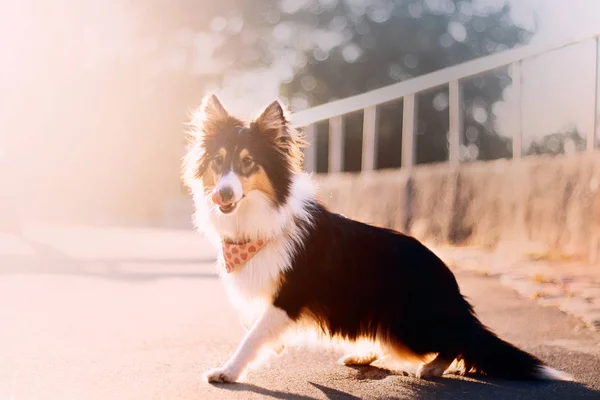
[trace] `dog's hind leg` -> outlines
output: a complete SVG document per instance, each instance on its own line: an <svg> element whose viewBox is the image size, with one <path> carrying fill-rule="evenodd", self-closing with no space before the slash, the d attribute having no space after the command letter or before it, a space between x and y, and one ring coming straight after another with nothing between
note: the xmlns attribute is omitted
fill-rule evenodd
<svg viewBox="0 0 600 400"><path fill-rule="evenodd" d="M444 373L450 366L458 354L447 352L440 352L433 360L428 363L421 364L417 370L416 375L419 378L423 378L423 379L435 377L441 377Z"/></svg>
<svg viewBox="0 0 600 400"><path fill-rule="evenodd" d="M366 353L354 353L346 355L339 359L338 363L349 366L354 366L369 365L378 359L380 355L375 352L368 352Z"/></svg>

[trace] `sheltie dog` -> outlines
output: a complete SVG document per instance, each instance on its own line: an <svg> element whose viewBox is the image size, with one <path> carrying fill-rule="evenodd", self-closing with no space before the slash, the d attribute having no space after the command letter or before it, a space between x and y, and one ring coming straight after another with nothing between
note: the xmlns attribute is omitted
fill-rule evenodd
<svg viewBox="0 0 600 400"><path fill-rule="evenodd" d="M471 306L461 294L453 273L436 255L416 239L398 232L358 222L330 211L316 199L310 176L302 172L304 141L298 132L291 127L286 113L278 101L272 102L255 120L245 121L230 114L215 95L208 95L192 120L190 148L183 164L183 179L192 192L196 210L194 215L197 227L204 229L221 249L217 265L219 274L234 304L244 311L251 304L259 304L258 311L236 351L223 366L207 371L206 378L210 383L236 382L263 347L282 350L282 334L293 327L309 326L328 337L349 341L366 340L378 343L381 353L350 354L341 360L345 365L367 365L382 357L419 360L416 376L421 378L440 377L456 359L463 373L479 373L494 377L524 380L569 380L568 375L544 365L539 359L502 340L478 320ZM358 192L347 196L361 196Z"/></svg>

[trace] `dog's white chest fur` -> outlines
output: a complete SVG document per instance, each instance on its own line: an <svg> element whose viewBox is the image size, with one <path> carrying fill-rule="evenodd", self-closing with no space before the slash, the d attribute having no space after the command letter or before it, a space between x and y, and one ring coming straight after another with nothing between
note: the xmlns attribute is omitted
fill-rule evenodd
<svg viewBox="0 0 600 400"><path fill-rule="evenodd" d="M203 196L195 196L196 207L195 222L198 227L206 231L215 243L221 243L221 237L262 239L267 241L266 245L243 266L230 273L226 272L222 251L219 255L219 272L234 305L242 309L247 308L251 302L258 301L265 303L270 303L278 289L282 273L290 268L296 251L301 247L305 232L297 221L310 222L309 207L314 198L314 188L309 176L305 174L296 174L292 181L289 198L283 206L275 208L258 192L249 193L234 214L222 214ZM202 193L201 188L194 193Z"/></svg>
<svg viewBox="0 0 600 400"><path fill-rule="evenodd" d="M244 303L255 300L270 301L273 297L278 289L281 273L291 267L294 243L291 243L285 236L281 235L276 238L271 240L250 260L243 266L230 273L226 272L222 258L222 253L219 261L219 269L221 277L228 290L236 299Z"/></svg>

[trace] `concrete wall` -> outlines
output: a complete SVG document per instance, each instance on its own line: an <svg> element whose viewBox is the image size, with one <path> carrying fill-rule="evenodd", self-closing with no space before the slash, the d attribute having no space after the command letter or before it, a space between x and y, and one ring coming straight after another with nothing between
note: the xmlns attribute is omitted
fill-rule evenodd
<svg viewBox="0 0 600 400"><path fill-rule="evenodd" d="M356 219L406 232L426 241L455 244L470 244L493 248L509 243L508 251L529 251L533 248L546 252L583 258L593 262L599 262L600 228L600 156L596 153L553 157L549 156L529 157L519 161L505 160L464 164L453 168L446 164L417 166L412 172L404 170L388 170L365 174L343 174L318 177L320 198L334 211Z"/></svg>

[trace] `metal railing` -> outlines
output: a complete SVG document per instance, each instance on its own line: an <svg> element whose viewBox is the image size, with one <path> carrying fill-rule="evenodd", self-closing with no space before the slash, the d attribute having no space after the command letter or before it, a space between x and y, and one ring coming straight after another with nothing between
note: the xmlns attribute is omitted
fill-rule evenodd
<svg viewBox="0 0 600 400"><path fill-rule="evenodd" d="M293 125L303 129L310 145L305 154L305 167L307 171L316 171L316 122L329 120L329 136L328 173L343 172L344 162L344 115L363 110L362 172L376 169L377 164L378 114L378 106L393 101L403 99L403 109L401 167L412 167L415 163L415 140L417 124L417 110L415 97L421 92L445 85L449 86L449 150L448 159L450 164L458 164L460 160L460 151L463 123L462 80L506 66L510 67L512 78L512 118L514 122L512 130L512 150L513 158L520 158L522 151L522 78L521 69L523 61L569 46L589 41L595 41L595 100L594 113L587 131L587 151L594 151L597 135L600 135L600 32L594 35L579 38L551 45L529 45L483 57L348 98L331 102L292 114L290 118Z"/></svg>

